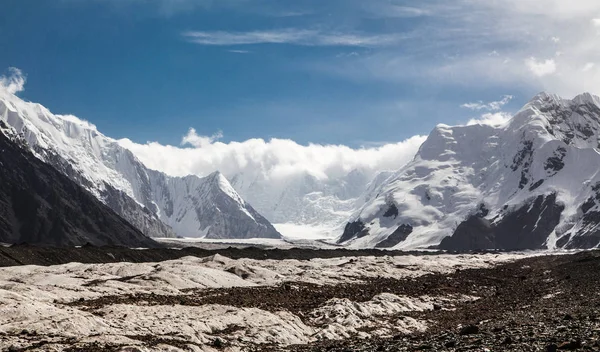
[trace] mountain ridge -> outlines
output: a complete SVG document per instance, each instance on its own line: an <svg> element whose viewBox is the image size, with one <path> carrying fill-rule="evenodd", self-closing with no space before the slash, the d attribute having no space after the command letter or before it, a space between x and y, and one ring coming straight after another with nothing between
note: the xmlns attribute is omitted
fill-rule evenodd
<svg viewBox="0 0 600 352"><path fill-rule="evenodd" d="M93 124L70 115L55 115L41 105L27 102L8 92L0 92L0 119L18 133L37 157L50 164L86 189L136 227L151 237L176 237L172 227L179 229L177 235L193 237L234 238L263 237L274 238L281 236L265 218L256 213L233 189L226 179L216 183L206 179L190 176L181 178L170 177L146 167L127 149L123 147L115 140L100 133ZM223 212L234 212L229 216L213 218L202 215L212 204L200 204L203 199L210 202L220 202L229 206L219 210ZM225 222L234 220L240 223L234 226ZM225 229L236 229L236 233L226 233ZM170 217L166 213L175 213L181 217ZM170 209L175 203L182 208ZM186 218L185 227L181 223L182 217ZM200 192L211 193L206 198Z"/></svg>
<svg viewBox="0 0 600 352"><path fill-rule="evenodd" d="M339 242L354 246L376 246L385 241L386 246L397 248L425 248L439 245L446 237L465 238L451 246L451 240L446 240L445 245L454 249L485 249L473 247L476 230L491 226L494 241L488 243L492 248L511 249L530 249L566 247L594 247L598 245L597 222L590 220L597 215L596 190L600 177L597 166L600 162L598 150L600 138L600 98L585 92L570 100L546 93L539 93L508 122L499 126L482 125L456 126L439 125L434 128L419 150L413 161L395 172L378 190L378 196L362 205L349 220ZM523 245L516 240L509 243L502 242L508 235L502 220L511 218L511 214L520 214L516 220L534 231L539 221L554 224L536 236L537 240ZM549 214L536 207L540 206L555 210ZM404 235L395 234L397 241L390 241L390 237L398 230ZM397 208L397 214L391 214L387 211L393 207ZM478 222L475 218L486 219L487 225L483 220ZM463 225L468 219L471 226Z"/></svg>

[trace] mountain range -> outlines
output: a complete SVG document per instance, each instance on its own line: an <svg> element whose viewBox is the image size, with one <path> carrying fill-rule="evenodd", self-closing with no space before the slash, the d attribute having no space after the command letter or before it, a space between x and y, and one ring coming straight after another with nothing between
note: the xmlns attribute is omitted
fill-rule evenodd
<svg viewBox="0 0 600 352"><path fill-rule="evenodd" d="M90 123L73 116L53 114L41 105L24 101L13 94L0 91L0 120L3 124L3 135L67 177L142 233L150 237L198 237L219 239L282 238L272 223L290 224L307 233L318 227L341 246L407 249L438 248L449 250L591 248L600 244L600 98L586 93L569 100L545 92L537 95L506 123L499 125L478 124L459 126L438 125L431 132L412 161L395 171L381 170L377 173L355 169L335 179L322 180L307 174L294 176L274 186L264 176L240 173L226 176L217 171L202 177L195 176L175 177L148 168L128 149L115 140L102 134Z"/></svg>

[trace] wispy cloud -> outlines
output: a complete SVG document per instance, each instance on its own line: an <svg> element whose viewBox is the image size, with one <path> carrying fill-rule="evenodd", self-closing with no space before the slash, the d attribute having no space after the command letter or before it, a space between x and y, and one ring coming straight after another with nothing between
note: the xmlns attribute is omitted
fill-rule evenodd
<svg viewBox="0 0 600 352"><path fill-rule="evenodd" d="M546 1L528 0L509 0L487 1L457 0L452 2L435 1L416 4L414 14L429 17L415 21L389 18L381 29L389 31L395 27L410 31L411 35L397 45L386 46L380 50L367 52L358 57L326 62L320 60L304 66L321 72L357 81L383 81L388 83L451 86L499 88L513 87L517 90L537 91L546 90L570 97L583 91L600 92L600 50L597 44L600 33L600 2L592 1L550 0ZM407 3L398 1L374 2L370 6L388 10L392 18L393 7ZM410 24L410 28L393 26L400 22ZM401 9L400 15L408 14L413 10Z"/></svg>
<svg viewBox="0 0 600 352"><path fill-rule="evenodd" d="M26 77L20 69L11 66L8 70L8 76L4 75L0 76L0 90L4 90L11 94L15 94L24 91L24 87L26 82Z"/></svg>
<svg viewBox="0 0 600 352"><path fill-rule="evenodd" d="M190 128L187 134L182 137L181 146L190 145L197 148L204 147L210 145L223 137L222 131L219 131L214 134L210 136L206 136L200 135L197 132L194 128Z"/></svg>
<svg viewBox="0 0 600 352"><path fill-rule="evenodd" d="M477 111L485 110L486 111L498 111L505 105L511 101L514 97L511 95L504 95L501 100L485 103L482 101L466 103L461 105L461 107Z"/></svg>
<svg viewBox="0 0 600 352"><path fill-rule="evenodd" d="M318 30L287 28L286 29L263 31L236 32L220 31L190 31L182 33L183 37L193 43L204 45L214 45L218 46L259 44L286 44L306 46L344 46L367 47L385 46L397 43L406 37L401 34L378 34L323 32Z"/></svg>
<svg viewBox="0 0 600 352"><path fill-rule="evenodd" d="M427 16L432 14L431 9L423 7L404 6L387 2L377 1L365 1L363 4L365 12L370 16L385 18L405 18Z"/></svg>
<svg viewBox="0 0 600 352"><path fill-rule="evenodd" d="M554 59L538 60L534 57L531 57L527 59L526 58L525 63L531 72L536 76L541 77L555 73L557 68L556 63Z"/></svg>
<svg viewBox="0 0 600 352"><path fill-rule="evenodd" d="M226 50L231 53L242 54L247 54L252 52L248 50L243 50L234 49L230 50Z"/></svg>

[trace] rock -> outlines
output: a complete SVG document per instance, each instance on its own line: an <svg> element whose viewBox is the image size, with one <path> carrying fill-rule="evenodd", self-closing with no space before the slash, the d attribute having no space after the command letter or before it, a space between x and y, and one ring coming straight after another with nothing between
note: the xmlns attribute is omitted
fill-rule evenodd
<svg viewBox="0 0 600 352"><path fill-rule="evenodd" d="M437 304L434 303L433 306L433 310L440 310L442 309L441 305Z"/></svg>
<svg viewBox="0 0 600 352"><path fill-rule="evenodd" d="M573 320L573 316L569 314L565 314L563 318L563 320Z"/></svg>
<svg viewBox="0 0 600 352"><path fill-rule="evenodd" d="M546 346L546 352L557 352L558 348L559 347L555 344L551 344Z"/></svg>
<svg viewBox="0 0 600 352"><path fill-rule="evenodd" d="M508 337L505 337L501 344L504 345L508 345L512 343L513 342L511 336L506 336Z"/></svg>
<svg viewBox="0 0 600 352"><path fill-rule="evenodd" d="M444 346L447 348L452 348L456 346L456 341L452 340L447 342L446 342Z"/></svg>
<svg viewBox="0 0 600 352"><path fill-rule="evenodd" d="M475 326L477 325L470 324L461 328L459 332L459 335L466 335L475 334L479 333L479 327Z"/></svg>
<svg viewBox="0 0 600 352"><path fill-rule="evenodd" d="M573 350L578 349L582 347L582 344L580 340L572 340L574 341L564 342L558 346L558 349L561 350Z"/></svg>
<svg viewBox="0 0 600 352"><path fill-rule="evenodd" d="M220 338L216 338L212 343L213 347L217 348L218 349L223 348L224 346L223 342Z"/></svg>

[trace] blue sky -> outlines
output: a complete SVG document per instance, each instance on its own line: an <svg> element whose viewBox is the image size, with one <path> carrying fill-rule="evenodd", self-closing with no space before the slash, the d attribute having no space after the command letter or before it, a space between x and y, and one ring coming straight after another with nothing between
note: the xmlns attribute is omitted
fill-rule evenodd
<svg viewBox="0 0 600 352"><path fill-rule="evenodd" d="M600 9L596 2L541 1L527 0L478 1L310 0L286 1L267 0L4 0L0 17L0 70L17 67L27 75L27 86L19 96L42 104L57 113L70 113L95 123L101 132L116 138L126 137L138 143L149 141L178 145L190 127L207 136L222 131L222 141L241 141L251 138L288 138L300 143L343 144L355 147L400 141L416 134L427 134L437 123L458 124L485 113L514 112L541 89L569 96L585 90L596 92L597 41ZM498 105L485 105L508 95L513 97Z"/></svg>

